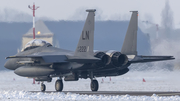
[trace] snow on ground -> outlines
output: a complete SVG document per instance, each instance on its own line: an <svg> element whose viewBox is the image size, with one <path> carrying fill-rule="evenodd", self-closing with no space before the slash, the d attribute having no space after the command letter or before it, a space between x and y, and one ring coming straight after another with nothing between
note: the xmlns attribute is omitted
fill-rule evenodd
<svg viewBox="0 0 180 101"><path fill-rule="evenodd" d="M45 93L41 93L43 92L37 93L33 93L22 91L13 91L15 92L9 91L3 91L5 92L0 92L0 100L7 101L11 100L16 101L25 101L23 100L29 101L33 100L34 101L66 101L87 101L85 100L90 101L179 101L180 99L180 97L179 96L161 97L160 97L156 95L155 94L150 97L148 96L131 96L127 95L117 96L110 96L98 95L100 96L92 95L83 95L68 93L67 94L61 93L49 93L51 94Z"/></svg>
<svg viewBox="0 0 180 101"><path fill-rule="evenodd" d="M160 97L155 95L148 97L150 96L131 96L127 95L117 96L109 96L99 95L101 96L93 95L81 95L70 93L67 94L63 93L49 93L51 94L45 93L32 93L27 91L40 91L40 85L36 83L37 84L32 84L32 79L30 79L23 77L18 76L11 71L1 71L0 74L0 100L13 100L18 101L23 100L21 101L28 100L42 100L46 101L51 100L57 101L55 100L75 100L79 101L84 100L99 100L99 101L103 100L105 101L110 100L139 101L160 101L158 100L165 101L180 101L180 96ZM126 74L121 76L116 77L98 78L99 84L99 91L171 91L180 91L180 71L131 71ZM81 79L78 81L74 81L64 82L64 91L90 91L90 80ZM51 83L45 83L46 85L47 91L55 91L54 85L55 83L56 78L55 77ZM145 81L147 82L143 82L143 78Z"/></svg>

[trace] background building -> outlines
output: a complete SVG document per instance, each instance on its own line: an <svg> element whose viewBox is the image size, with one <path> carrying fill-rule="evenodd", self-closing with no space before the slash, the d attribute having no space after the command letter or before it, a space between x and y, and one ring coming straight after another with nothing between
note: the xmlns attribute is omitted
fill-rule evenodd
<svg viewBox="0 0 180 101"><path fill-rule="evenodd" d="M54 35L48 28L44 23L44 22L40 20L36 22L35 25L35 39L42 39L52 44L53 44L53 35ZM22 40L22 50L26 44L30 41L33 40L33 28L31 28L27 33L23 35Z"/></svg>

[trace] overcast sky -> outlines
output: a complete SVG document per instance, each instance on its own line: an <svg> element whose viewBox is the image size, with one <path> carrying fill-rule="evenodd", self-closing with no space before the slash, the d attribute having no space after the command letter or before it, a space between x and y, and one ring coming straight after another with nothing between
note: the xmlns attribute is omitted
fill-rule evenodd
<svg viewBox="0 0 180 101"><path fill-rule="evenodd" d="M129 11L134 10L138 10L139 12L139 19L144 20L149 20L155 23L160 24L161 24L161 13L163 8L164 8L166 0L1 0L0 7L1 11L5 8L10 8L15 10L22 11L29 14L32 14L32 12L28 7L28 5L33 5L33 2L35 2L36 6L40 6L40 7L36 12L36 16L41 17L47 17L52 18L55 20L84 20L86 15L85 11L84 10L89 8L93 8L97 9L97 13L96 11L98 21L99 20L129 20L130 15ZM180 15L179 11L180 7L180 0L169 0L169 3L174 16L174 23L179 25L180 21Z"/></svg>

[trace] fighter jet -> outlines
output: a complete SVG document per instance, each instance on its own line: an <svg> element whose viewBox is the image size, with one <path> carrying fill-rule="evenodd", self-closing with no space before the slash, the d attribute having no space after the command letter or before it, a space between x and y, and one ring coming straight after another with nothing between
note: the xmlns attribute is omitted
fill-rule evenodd
<svg viewBox="0 0 180 101"><path fill-rule="evenodd" d="M8 57L5 59L9 59L4 66L9 69L14 70L14 73L20 76L32 78L36 78L34 79L41 82L41 91L45 91L46 87L44 81L51 82L53 77L57 77L59 78L55 83L55 87L56 91L63 91L63 81L78 81L80 77L85 79L90 78L91 82L90 87L92 91L98 91L99 85L96 79L97 77L116 76L123 75L129 71L128 67L133 63L151 62L153 61L170 60L175 58L172 56L141 56L137 55L137 49L136 51L137 43L137 28L138 30L137 21L137 17L138 11L132 11L132 14L128 29L125 38L121 52L112 50L106 51L98 51L94 52L94 23L95 9L90 9L85 11L89 12L83 29L75 52L64 49L54 47L49 43L43 40L35 39L26 44L25 48L20 52L13 56Z"/></svg>

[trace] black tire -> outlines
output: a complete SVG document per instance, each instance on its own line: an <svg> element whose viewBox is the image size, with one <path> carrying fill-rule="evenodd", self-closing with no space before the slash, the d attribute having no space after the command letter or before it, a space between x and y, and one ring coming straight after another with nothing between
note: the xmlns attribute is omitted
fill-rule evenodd
<svg viewBox="0 0 180 101"><path fill-rule="evenodd" d="M90 86L92 91L98 91L99 85L97 80L93 80L92 79L91 84Z"/></svg>
<svg viewBox="0 0 180 101"><path fill-rule="evenodd" d="M45 84L41 84L41 90L43 93L46 89L46 88Z"/></svg>
<svg viewBox="0 0 180 101"><path fill-rule="evenodd" d="M57 92L61 92L63 89L63 84L62 80L57 80L55 84L55 88Z"/></svg>

